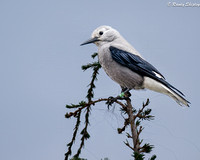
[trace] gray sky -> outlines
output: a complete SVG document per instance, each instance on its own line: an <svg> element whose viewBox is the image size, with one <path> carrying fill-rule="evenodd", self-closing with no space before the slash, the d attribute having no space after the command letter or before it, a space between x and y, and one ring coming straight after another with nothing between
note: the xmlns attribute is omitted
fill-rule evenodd
<svg viewBox="0 0 200 160"><path fill-rule="evenodd" d="M67 111L65 105L71 103L75 103L85 98L88 83L91 75L91 71L81 72L81 66L91 61L90 55L98 50L95 45L80 47L80 43L88 39L95 28L101 25L109 25L116 29L152 64L163 74L170 83L182 91L191 103L191 107L183 109L167 96L149 91L132 91L132 100L137 109L146 98L150 97L150 105L156 118L151 122L146 122L142 136L145 142L149 142L155 146L153 153L163 160L177 160L198 159L200 155L200 128L198 124L200 120L199 93L199 77L200 23L199 19L200 7L168 7L166 0L161 1L157 0L149 2L143 1L121 1L107 0L96 1L36 0L17 0L0 0L0 76L0 128L0 159L7 160L13 159L22 160L45 160L64 159L64 154L67 150L66 144L70 141L75 120L68 120L63 117ZM117 128L122 126L123 120L120 115L118 105L112 110L108 111L106 106L102 103L94 108L90 119L91 123L89 130L91 137L87 142L81 156L90 160L99 160L104 157L108 157L112 160L131 159L131 152L124 144L125 134L117 135ZM102 70L97 83L96 98L119 95L120 87L108 77ZM74 150L79 146L80 135L75 144Z"/></svg>

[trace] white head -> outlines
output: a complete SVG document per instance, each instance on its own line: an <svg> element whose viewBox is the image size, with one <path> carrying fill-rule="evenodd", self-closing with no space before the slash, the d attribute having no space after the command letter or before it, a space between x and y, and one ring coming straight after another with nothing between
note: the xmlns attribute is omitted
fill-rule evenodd
<svg viewBox="0 0 200 160"><path fill-rule="evenodd" d="M101 26L99 27L93 31L92 36L91 34L91 39L90 39L87 41L81 44L81 45L85 45L90 43L94 43L98 46L103 45L105 43L111 42L120 37L120 35L118 31L109 26Z"/></svg>

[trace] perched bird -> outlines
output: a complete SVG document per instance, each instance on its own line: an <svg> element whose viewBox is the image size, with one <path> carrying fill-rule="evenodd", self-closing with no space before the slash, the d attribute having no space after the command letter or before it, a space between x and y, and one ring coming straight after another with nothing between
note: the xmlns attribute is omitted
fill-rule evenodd
<svg viewBox="0 0 200 160"><path fill-rule="evenodd" d="M152 65L142 58L140 54L122 37L118 31L109 26L101 26L94 30L89 40L80 45L85 45L91 43L95 43L98 48L98 56L99 62L109 77L113 80L119 84L124 92L121 93L121 97L126 92L132 89L138 90L139 89L144 89L146 88L158 92L165 94L169 96L175 100L178 104L188 106L190 102L185 99L183 93L177 89L167 82L162 74Z"/></svg>

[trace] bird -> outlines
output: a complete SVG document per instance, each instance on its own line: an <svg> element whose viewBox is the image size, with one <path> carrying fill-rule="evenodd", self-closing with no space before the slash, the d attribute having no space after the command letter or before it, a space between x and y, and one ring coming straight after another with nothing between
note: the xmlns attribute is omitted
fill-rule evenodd
<svg viewBox="0 0 200 160"><path fill-rule="evenodd" d="M100 64L106 73L110 78L121 86L122 90L120 96L124 96L126 92L127 92L133 89L136 90L147 89L164 94L170 97L176 101L179 105L184 106L189 106L190 102L184 98L185 96L181 91L176 88L166 81L165 77L152 65L144 59L136 49L123 38L117 30L109 26L104 25L97 28L93 31L90 39L81 44L81 46L88 44L93 43L98 47L98 60Z"/></svg>

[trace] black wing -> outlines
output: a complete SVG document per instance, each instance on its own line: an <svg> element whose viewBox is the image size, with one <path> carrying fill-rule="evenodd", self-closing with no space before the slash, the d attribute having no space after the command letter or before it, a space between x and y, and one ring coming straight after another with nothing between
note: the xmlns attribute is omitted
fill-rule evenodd
<svg viewBox="0 0 200 160"><path fill-rule="evenodd" d="M167 82L166 82L164 77L156 68L146 61L140 57L136 55L130 53L119 49L112 46L109 47L113 59L117 62L123 66L127 67L131 70L137 73L142 76L146 76L151 78L161 83L167 87L173 89L177 91L181 94L184 95L183 93L171 85ZM158 73L161 77L157 76Z"/></svg>

